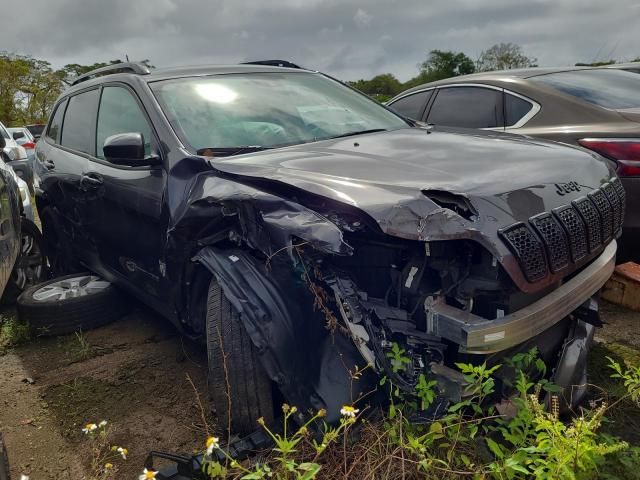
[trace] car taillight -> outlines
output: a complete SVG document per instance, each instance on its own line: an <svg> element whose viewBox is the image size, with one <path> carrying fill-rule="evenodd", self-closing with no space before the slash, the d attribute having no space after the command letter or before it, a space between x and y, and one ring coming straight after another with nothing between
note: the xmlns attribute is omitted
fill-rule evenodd
<svg viewBox="0 0 640 480"><path fill-rule="evenodd" d="M36 146L35 143L31 142L27 142L21 145L21 146L26 149L35 149Z"/></svg>
<svg viewBox="0 0 640 480"><path fill-rule="evenodd" d="M578 139L578 143L582 146L598 153L617 162L617 174L622 177L627 177L640 176L640 139L626 139L622 138L616 139L587 139Z"/></svg>

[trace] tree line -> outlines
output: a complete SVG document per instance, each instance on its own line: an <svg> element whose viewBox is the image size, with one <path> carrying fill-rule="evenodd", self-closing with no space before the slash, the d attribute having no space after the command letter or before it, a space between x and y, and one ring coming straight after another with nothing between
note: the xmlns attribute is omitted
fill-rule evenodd
<svg viewBox="0 0 640 480"><path fill-rule="evenodd" d="M29 56L6 52L0 52L0 119L6 126L19 126L28 124L45 122L58 96L74 78L95 69L124 62L120 59L86 65L78 64L68 64L55 71L49 62ZM485 71L521 68L536 66L537 59L526 55L521 46L511 43L499 43L482 52L476 62L462 52L439 50L431 50L425 61L418 64L418 74L406 82L401 82L391 73L380 74L370 79L365 79L349 82L352 86L380 101L384 101L407 89L421 84L455 76ZM603 62L589 63L578 63L575 65L596 66L613 64L615 59Z"/></svg>
<svg viewBox="0 0 640 480"><path fill-rule="evenodd" d="M53 69L49 62L29 56L6 52L0 52L0 120L7 126L20 126L35 123L45 123L57 98L67 86L78 76L95 69L124 62L118 58L107 62L98 62L90 65L68 64L57 70Z"/></svg>
<svg viewBox="0 0 640 480"><path fill-rule="evenodd" d="M407 89L423 84L455 76L487 71L503 70L533 67L537 66L537 59L526 55L521 46L513 43L500 43L494 45L481 53L476 62L462 52L438 50L430 50L426 60L418 64L418 74L406 82L400 82L393 74L389 73L378 75L370 79L362 79L348 83L355 88L381 101L385 101ZM576 63L575 66L600 66L614 64L616 60L591 63ZM640 57L631 61L640 61Z"/></svg>

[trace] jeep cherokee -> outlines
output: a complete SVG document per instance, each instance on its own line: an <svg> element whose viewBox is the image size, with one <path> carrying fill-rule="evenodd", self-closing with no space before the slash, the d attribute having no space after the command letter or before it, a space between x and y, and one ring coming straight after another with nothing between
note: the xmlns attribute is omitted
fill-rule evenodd
<svg viewBox="0 0 640 480"><path fill-rule="evenodd" d="M273 418L273 404L283 397L303 411L325 407L334 421L341 407L371 393L384 375L401 389L412 390L421 374L438 381L442 401L454 401L464 394L464 382L452 365L458 360L493 363L536 345L569 403L576 403L584 393L586 357L598 322L597 302L592 297L612 273L625 204L625 192L608 163L595 153L573 147L492 132L422 128L340 82L315 71L256 64L151 70L139 64L123 64L95 71L77 79L58 101L35 154L42 172L37 199L53 267L59 272L87 268L120 286L173 322L183 333L206 343L209 361L209 391L218 415L239 432L253 431L257 417ZM405 356L399 367L392 359L394 349ZM362 374L353 382L356 365Z"/></svg>

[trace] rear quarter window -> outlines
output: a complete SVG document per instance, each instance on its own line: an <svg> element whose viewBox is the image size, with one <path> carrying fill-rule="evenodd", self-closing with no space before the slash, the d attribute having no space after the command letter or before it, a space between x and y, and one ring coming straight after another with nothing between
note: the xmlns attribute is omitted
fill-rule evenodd
<svg viewBox="0 0 640 480"><path fill-rule="evenodd" d="M46 132L46 137L50 139L55 143L59 143L62 124L65 108L67 102L65 100L56 107Z"/></svg>
<svg viewBox="0 0 640 480"><path fill-rule="evenodd" d="M548 74L529 78L532 82L546 85L564 93L601 107L616 110L636 109L640 107L640 75L625 71L610 69L596 69L592 70L581 70Z"/></svg>

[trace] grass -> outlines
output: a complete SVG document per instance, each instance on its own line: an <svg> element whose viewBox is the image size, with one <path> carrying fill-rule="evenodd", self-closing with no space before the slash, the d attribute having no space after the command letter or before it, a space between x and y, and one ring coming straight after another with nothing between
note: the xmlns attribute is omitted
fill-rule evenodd
<svg viewBox="0 0 640 480"><path fill-rule="evenodd" d="M15 314L4 312L0 314L0 354L10 348L25 343L30 339L30 332L29 327L26 323L20 322Z"/></svg>
<svg viewBox="0 0 640 480"><path fill-rule="evenodd" d="M85 334L81 331L75 333L70 339L68 348L72 358L72 361L78 362L87 360L97 355L97 350L88 340Z"/></svg>

